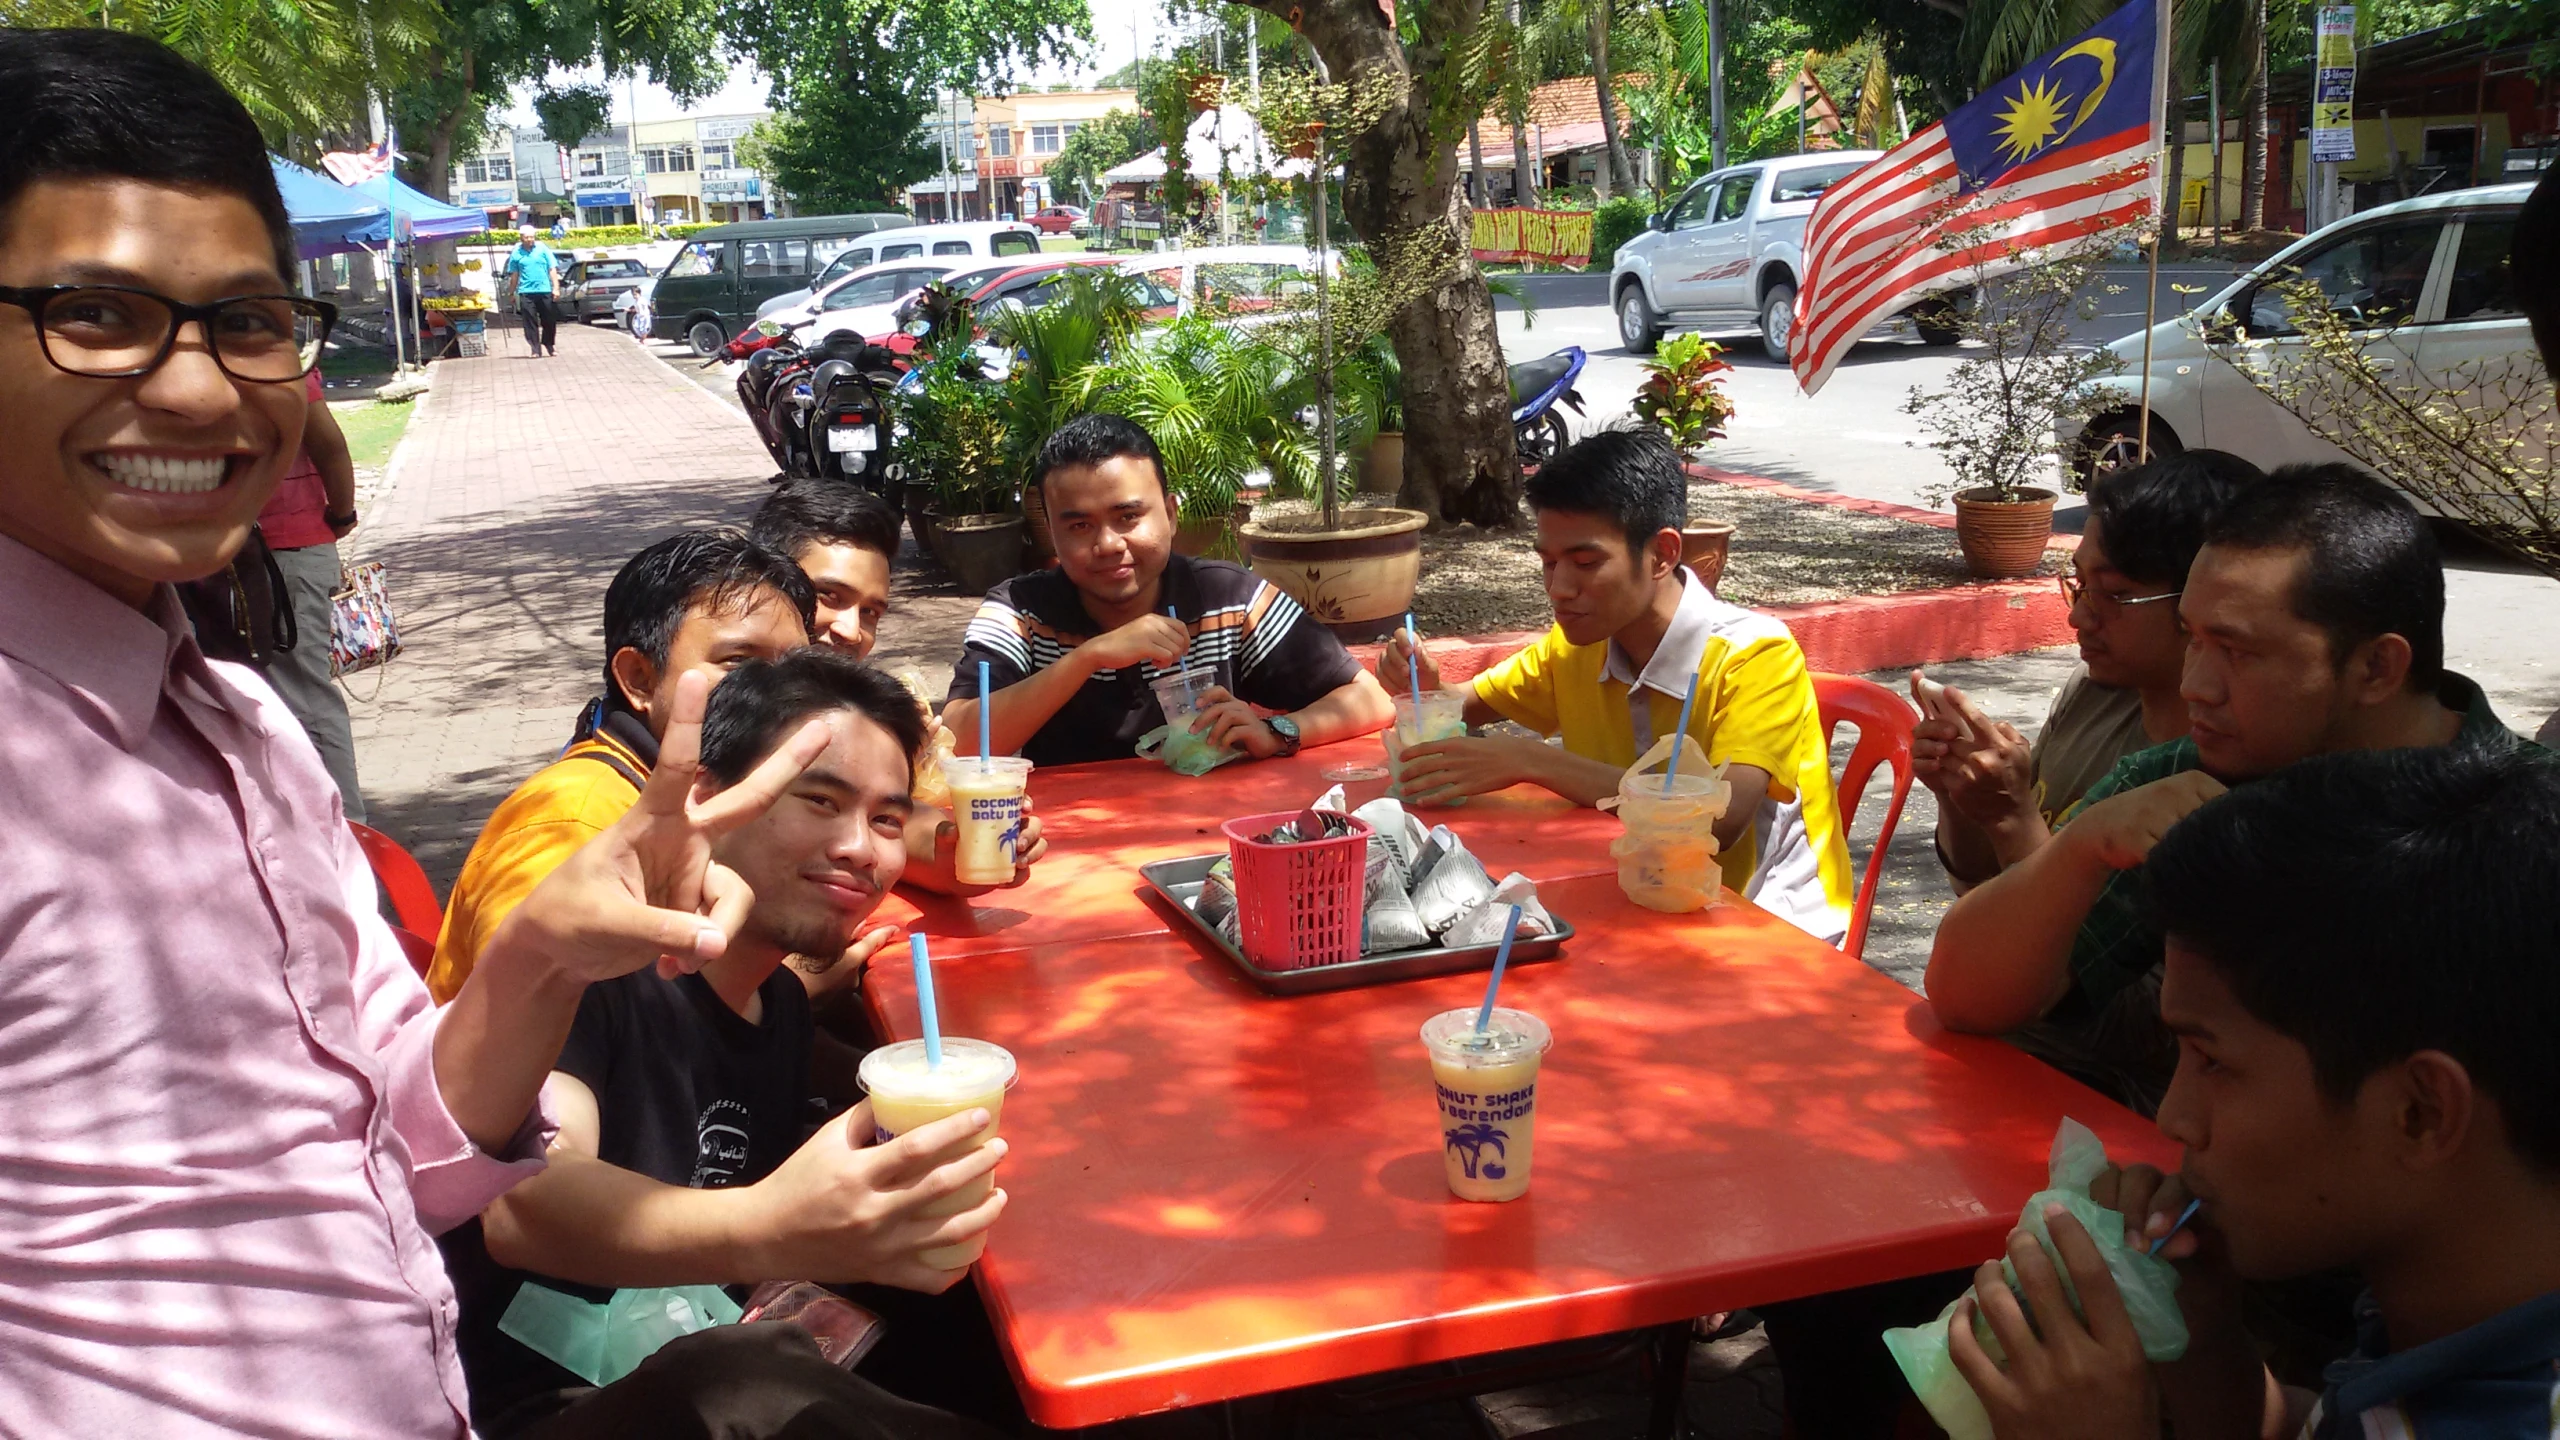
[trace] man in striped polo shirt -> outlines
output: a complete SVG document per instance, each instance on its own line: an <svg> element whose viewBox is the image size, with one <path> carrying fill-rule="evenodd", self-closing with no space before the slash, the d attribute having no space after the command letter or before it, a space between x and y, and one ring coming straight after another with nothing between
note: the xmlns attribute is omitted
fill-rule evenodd
<svg viewBox="0 0 2560 1440"><path fill-rule="evenodd" d="M1081 416L1048 438L1035 467L1034 483L1043 486L1058 567L1004 581L990 591L969 627L944 718L965 749L975 745L979 704L988 702L992 748L1045 766L1127 758L1144 733L1166 722L1148 682L1182 667L1214 666L1219 681L1202 693L1200 730L1214 745L1264 759L1382 729L1393 717L1392 701L1334 637L1287 595L1240 566L1174 554L1175 507L1156 446L1144 429L1121 416ZM987 664L991 700L979 696L979 662Z"/></svg>

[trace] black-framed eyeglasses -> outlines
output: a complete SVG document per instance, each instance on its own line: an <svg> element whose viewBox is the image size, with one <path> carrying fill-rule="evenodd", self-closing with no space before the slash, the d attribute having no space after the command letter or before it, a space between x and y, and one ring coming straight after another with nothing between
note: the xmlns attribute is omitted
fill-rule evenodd
<svg viewBox="0 0 2560 1440"><path fill-rule="evenodd" d="M178 330L191 320L200 326L217 365L231 378L256 384L299 381L315 367L338 310L332 303L301 297L268 294L230 297L203 304L191 304L129 286L61 286L0 288L0 302L27 309L34 319L41 348L49 362L66 373L93 378L128 378L148 374L160 367L174 350Z"/></svg>
<svg viewBox="0 0 2560 1440"><path fill-rule="evenodd" d="M2066 573L2057 577L2059 585L2068 606L2077 606L2085 596L2117 608L2131 608L2175 600L2183 594L2181 589L2150 596L2121 596L2102 591L2093 591L2075 575Z"/></svg>

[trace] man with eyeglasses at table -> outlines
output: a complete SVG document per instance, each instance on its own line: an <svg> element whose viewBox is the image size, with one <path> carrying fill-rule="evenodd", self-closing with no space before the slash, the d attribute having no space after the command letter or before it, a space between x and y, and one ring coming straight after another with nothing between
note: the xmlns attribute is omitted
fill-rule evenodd
<svg viewBox="0 0 2560 1440"><path fill-rule="evenodd" d="M1958 899L1939 927L1925 981L1929 1004L1950 1030L2001 1035L2146 1115L2155 1112L2177 1061L2177 1044L2160 1020L2158 998L2165 943L2143 906L2141 866L2165 831L2215 795L2319 753L2456 744L2503 746L2525 743L2497 718L2477 684L2443 667L2444 578L2433 533L2407 500L2364 471L2342 464L2285 467L2240 491L2210 523L2178 604L2188 638L2182 679L2190 736L2130 755L2063 817L2051 841Z"/></svg>
<svg viewBox="0 0 2560 1440"><path fill-rule="evenodd" d="M257 124L209 74L149 39L105 30L0 30L0 593L0 1106L0 1435L457 1436L469 1428L453 1294L432 1239L539 1169L556 1124L538 1098L588 984L647 968L692 973L724 952L753 904L747 885L709 857L715 839L760 815L826 744L823 726L804 727L735 788L692 799L706 684L682 686L660 762L636 807L557 869L514 911L453 1003L438 1010L394 941L326 770L287 708L252 670L203 658L170 586L226 565L301 442L304 391L335 310L289 294L293 236ZM744 1326L672 1343L750 1349L761 1394L830 1363L784 1327Z"/></svg>
<svg viewBox="0 0 2560 1440"><path fill-rule="evenodd" d="M1959 895L2044 845L2059 817L2129 754L2188 734L2187 704L2179 689L2187 640L2176 609L2208 522L2231 497L2262 472L2236 455L2201 448L2104 473L2089 484L2087 522L2069 574L2060 578L2082 661L2061 686L2032 745L2014 727L1988 719L1964 692L1912 672L1910 689L1922 715L1913 738L1914 776L1938 797L1937 853Z"/></svg>

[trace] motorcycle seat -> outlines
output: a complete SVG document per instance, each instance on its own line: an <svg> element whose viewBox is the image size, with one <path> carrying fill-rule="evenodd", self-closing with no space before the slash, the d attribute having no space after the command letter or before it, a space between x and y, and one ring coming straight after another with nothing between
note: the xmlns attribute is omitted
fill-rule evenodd
<svg viewBox="0 0 2560 1440"><path fill-rule="evenodd" d="M1573 371L1576 358L1569 352L1561 352L1510 366L1508 372L1513 405L1524 403L1542 394Z"/></svg>

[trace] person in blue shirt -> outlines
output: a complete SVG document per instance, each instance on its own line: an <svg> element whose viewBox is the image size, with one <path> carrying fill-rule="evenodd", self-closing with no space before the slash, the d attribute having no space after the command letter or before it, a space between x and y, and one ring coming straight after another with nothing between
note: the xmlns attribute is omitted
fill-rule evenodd
<svg viewBox="0 0 2560 1440"><path fill-rule="evenodd" d="M517 248L508 254L501 273L514 283L517 308L528 344L536 356L556 355L556 335L560 318L554 294L558 262L554 252L540 242L538 231L529 225L521 229Z"/></svg>
<svg viewBox="0 0 2560 1440"><path fill-rule="evenodd" d="M2075 1315L2055 1267L2031 1238L2010 1241L2024 1305L1989 1265L1978 1275L1979 1315L2007 1355L1995 1363L1974 1336L1971 1311L1955 1315L1949 1348L2004 1439L2158 1440L2164 1416L2178 1434L2544 1440L2560 1404L2560 1029L2560 762L2537 747L2456 745L2318 756L2209 802L2170 828L2150 853L2145 880L2169 944L2159 1007L2181 1050L2157 1123L2185 1151L2179 1175L2131 1166L2092 1185L2092 1197L2128 1218L2127 1242L2160 1248L2181 1272L2177 1296L2192 1336L2184 1359L2150 1368L2097 1246L2067 1215L2050 1223L2085 1317ZM2272 1386L2241 1319L2242 1285L2352 1268L2366 1285L2355 1352L2327 1368L2322 1396ZM2202 1207L2184 1231L2173 1228L2192 1200Z"/></svg>

